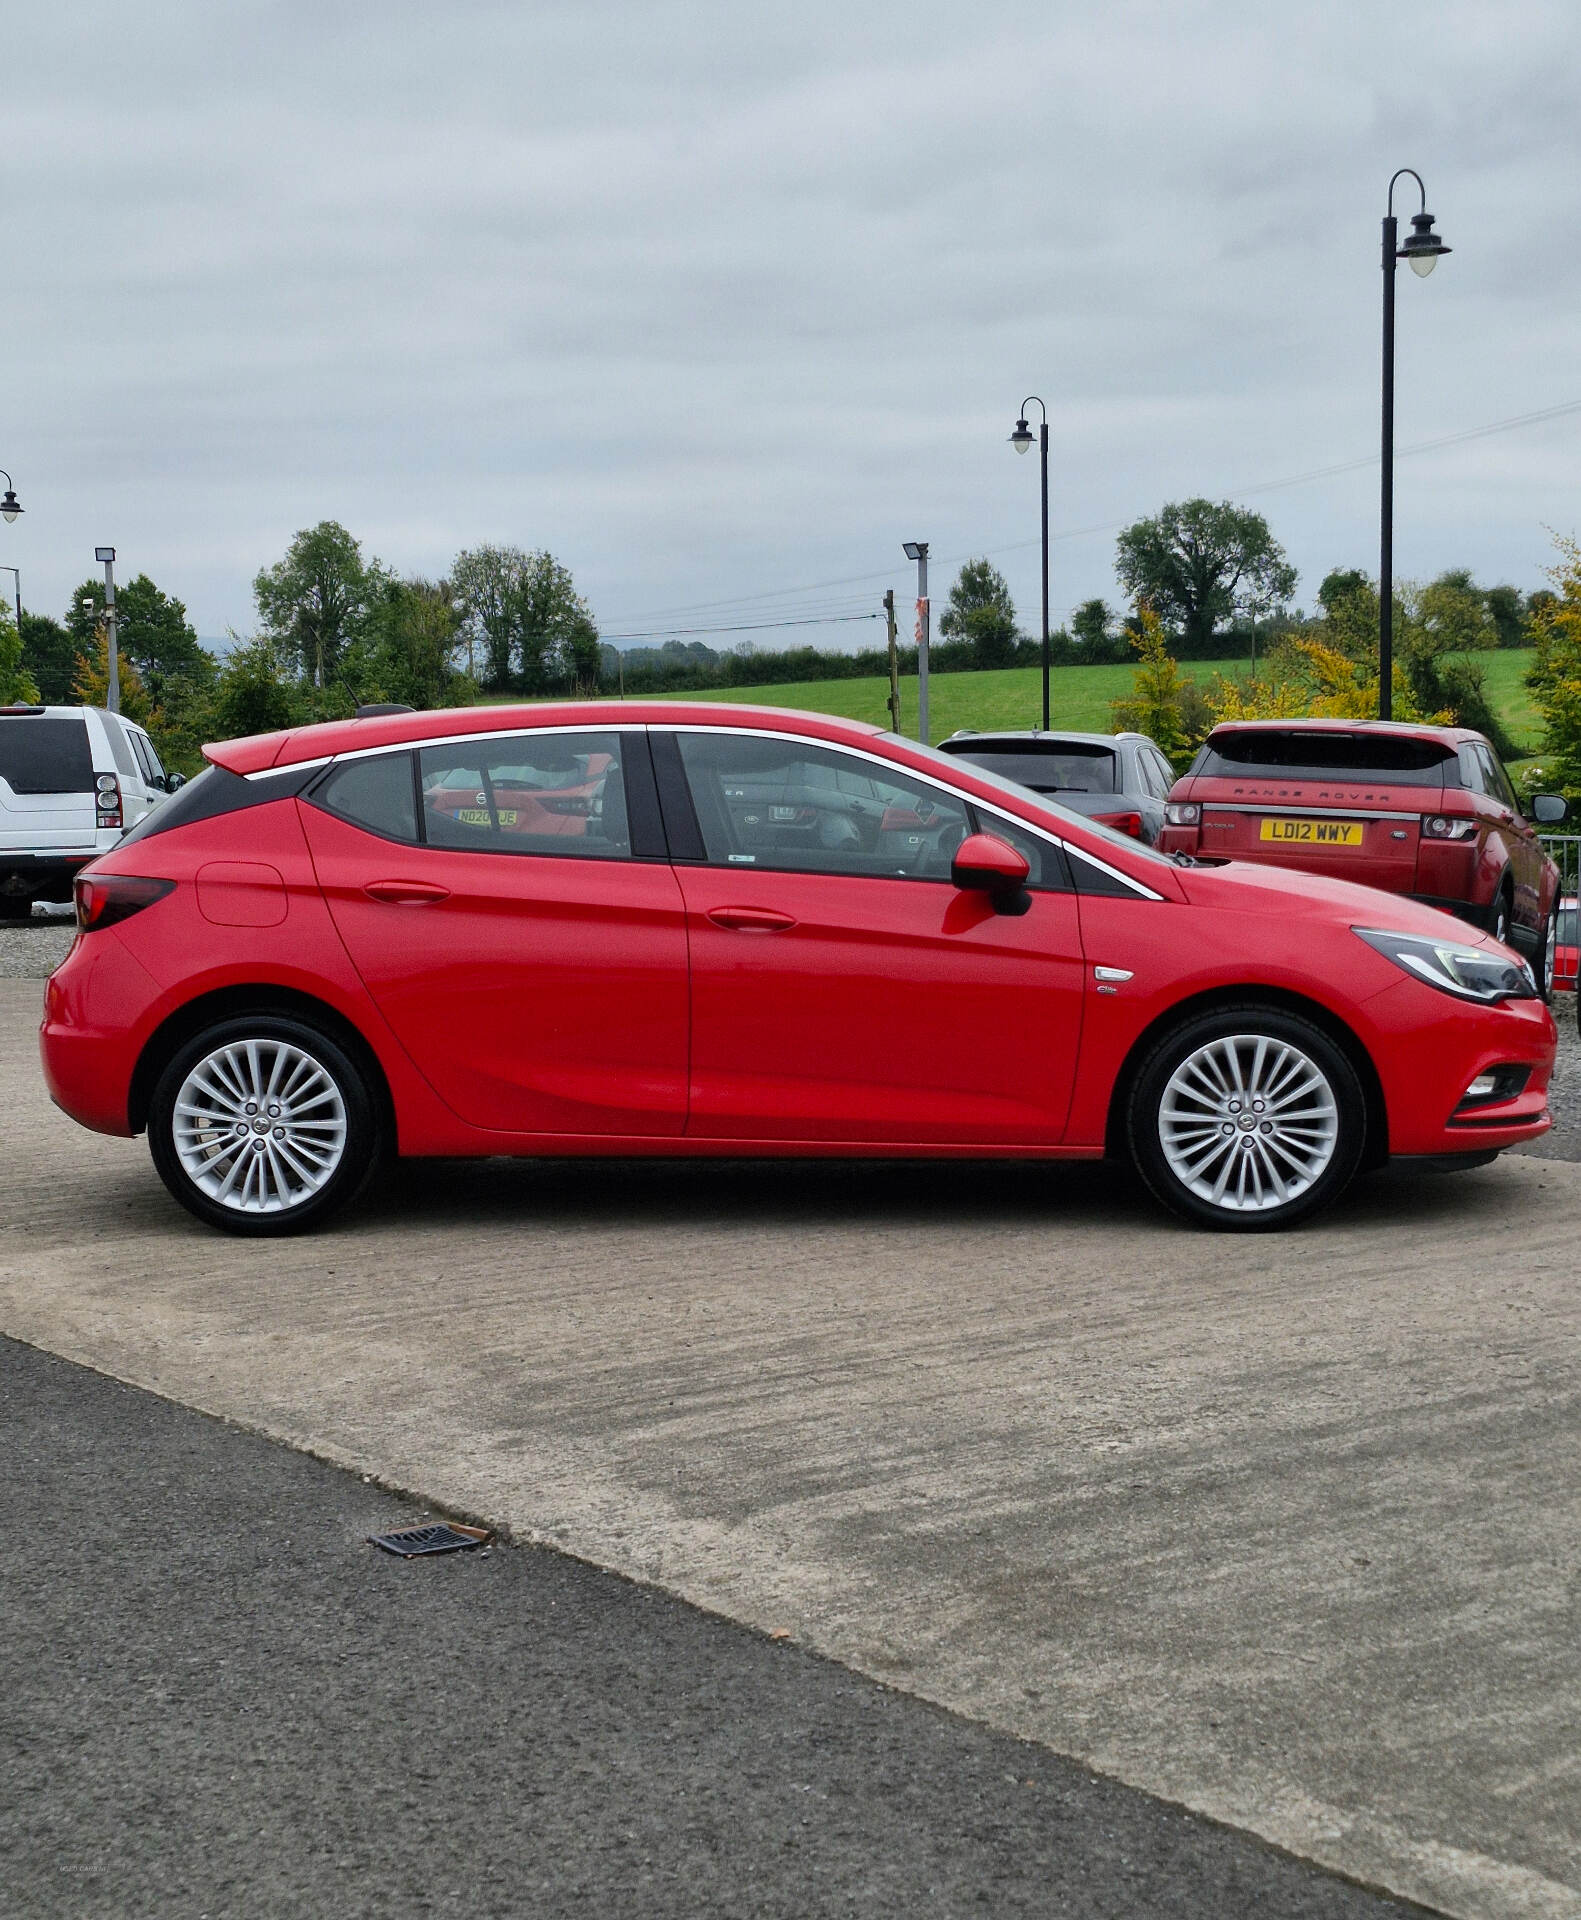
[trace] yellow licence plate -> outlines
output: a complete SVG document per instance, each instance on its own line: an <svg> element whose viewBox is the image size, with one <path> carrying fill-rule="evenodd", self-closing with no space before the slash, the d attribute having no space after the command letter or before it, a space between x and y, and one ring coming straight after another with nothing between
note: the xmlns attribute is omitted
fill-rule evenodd
<svg viewBox="0 0 1581 1920"><path fill-rule="evenodd" d="M1282 817L1263 819L1260 824L1260 839L1266 841L1335 846L1359 846L1363 844L1363 823L1356 821L1344 821Z"/></svg>

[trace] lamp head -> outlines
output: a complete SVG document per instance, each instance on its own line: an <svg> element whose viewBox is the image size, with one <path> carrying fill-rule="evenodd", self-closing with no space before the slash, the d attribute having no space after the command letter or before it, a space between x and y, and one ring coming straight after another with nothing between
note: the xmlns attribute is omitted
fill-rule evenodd
<svg viewBox="0 0 1581 1920"><path fill-rule="evenodd" d="M928 542L903 542L903 549L907 558L914 561L925 559L928 553Z"/></svg>
<svg viewBox="0 0 1581 1920"><path fill-rule="evenodd" d="M1433 216L1425 210L1412 217L1412 231L1400 250L1399 257L1405 258L1418 276L1425 277L1432 272L1438 257L1452 251L1433 230Z"/></svg>
<svg viewBox="0 0 1581 1920"><path fill-rule="evenodd" d="M1030 450L1035 441L1026 419L1023 417L1018 420L1012 433L1009 437L1009 442L1020 455Z"/></svg>
<svg viewBox="0 0 1581 1920"><path fill-rule="evenodd" d="M0 501L0 516L8 523L12 523L24 510L18 501L14 490L8 487Z"/></svg>

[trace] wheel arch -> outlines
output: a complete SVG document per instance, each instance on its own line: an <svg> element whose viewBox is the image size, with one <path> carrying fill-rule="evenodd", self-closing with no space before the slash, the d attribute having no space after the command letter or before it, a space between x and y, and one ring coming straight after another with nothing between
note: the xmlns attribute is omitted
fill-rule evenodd
<svg viewBox="0 0 1581 1920"><path fill-rule="evenodd" d="M325 1002L305 992L269 983L231 985L196 997L167 1016L146 1041L131 1078L128 1100L128 1119L133 1134L145 1131L153 1092L166 1065L193 1036L217 1022L247 1013L266 1013L292 1017L316 1027L340 1045L364 1072L385 1141L396 1138L394 1103L387 1076L376 1052L353 1022Z"/></svg>
<svg viewBox="0 0 1581 1920"><path fill-rule="evenodd" d="M1261 1006L1299 1016L1318 1028L1344 1053L1357 1074L1364 1098L1366 1133L1360 1169L1365 1171L1382 1165L1389 1157L1387 1105L1374 1063L1355 1031L1323 1004L1288 990L1251 983L1206 990L1171 1006L1152 1021L1134 1040L1112 1088L1106 1124L1105 1151L1107 1158L1125 1158L1126 1112L1141 1067L1157 1044L1172 1031L1198 1017L1226 1007Z"/></svg>

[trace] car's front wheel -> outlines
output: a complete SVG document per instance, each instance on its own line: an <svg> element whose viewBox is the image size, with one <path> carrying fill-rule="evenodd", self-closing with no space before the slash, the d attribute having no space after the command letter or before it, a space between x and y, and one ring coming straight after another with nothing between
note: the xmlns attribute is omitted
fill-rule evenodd
<svg viewBox="0 0 1581 1920"><path fill-rule="evenodd" d="M198 1217L226 1231L255 1236L290 1234L316 1225L358 1193L375 1166L380 1146L378 1110L363 1073L336 1040L312 1025L285 1016L260 1014L226 1019L194 1037L176 1053L159 1076L150 1105L148 1129L153 1162L172 1195Z"/></svg>
<svg viewBox="0 0 1581 1920"><path fill-rule="evenodd" d="M1234 1231L1274 1230L1293 1225L1339 1195L1357 1171L1365 1147L1366 1107L1356 1071L1339 1047L1307 1019L1272 1008L1250 1005L1218 1010L1180 1026L1160 1040L1137 1074L1128 1111L1128 1137L1136 1164L1154 1195L1175 1211L1202 1224Z"/></svg>
<svg viewBox="0 0 1581 1920"><path fill-rule="evenodd" d="M1554 990L1556 963L1556 949L1558 942L1559 902L1556 896L1544 925L1541 945L1534 970L1544 1001L1551 1003Z"/></svg>

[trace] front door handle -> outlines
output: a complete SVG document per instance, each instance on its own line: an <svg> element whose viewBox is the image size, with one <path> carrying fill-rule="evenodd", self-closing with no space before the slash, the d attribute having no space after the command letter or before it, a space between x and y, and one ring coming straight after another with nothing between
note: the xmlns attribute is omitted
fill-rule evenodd
<svg viewBox="0 0 1581 1920"><path fill-rule="evenodd" d="M370 898L381 903L403 905L419 905L437 903L450 897L448 889L436 883L418 880L385 880L366 884L364 891Z"/></svg>
<svg viewBox="0 0 1581 1920"><path fill-rule="evenodd" d="M754 932L776 932L792 929L796 923L793 917L773 910L749 907L720 907L709 911L707 916L712 923L724 929Z"/></svg>

